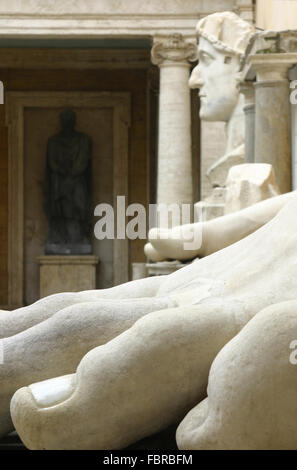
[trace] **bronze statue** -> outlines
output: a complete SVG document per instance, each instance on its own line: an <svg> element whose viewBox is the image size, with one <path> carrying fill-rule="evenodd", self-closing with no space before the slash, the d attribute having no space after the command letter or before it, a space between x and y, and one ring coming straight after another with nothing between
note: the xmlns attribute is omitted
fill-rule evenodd
<svg viewBox="0 0 297 470"><path fill-rule="evenodd" d="M45 185L45 210L48 222L47 238L45 250L45 254L91 254L90 234L91 230L91 160L92 142L90 136L75 130L76 116L75 112L71 110L65 110L60 114L61 126L60 132L49 139L47 145L47 155Z"/></svg>

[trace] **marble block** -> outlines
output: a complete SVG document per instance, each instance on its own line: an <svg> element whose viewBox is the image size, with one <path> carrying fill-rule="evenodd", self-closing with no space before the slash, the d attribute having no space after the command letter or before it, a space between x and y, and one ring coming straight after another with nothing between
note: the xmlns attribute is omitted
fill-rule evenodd
<svg viewBox="0 0 297 470"><path fill-rule="evenodd" d="M73 292L92 289L96 289L96 266L99 260L97 256L89 255L91 256L75 255L72 256L52 255L38 257L38 261L40 266L40 298L53 294L63 292Z"/></svg>
<svg viewBox="0 0 297 470"><path fill-rule="evenodd" d="M247 163L244 164L233 166L229 171L226 183L225 206L225 214L243 209L268 198L276 196L280 194L280 190L276 182L275 173L272 165L263 163Z"/></svg>

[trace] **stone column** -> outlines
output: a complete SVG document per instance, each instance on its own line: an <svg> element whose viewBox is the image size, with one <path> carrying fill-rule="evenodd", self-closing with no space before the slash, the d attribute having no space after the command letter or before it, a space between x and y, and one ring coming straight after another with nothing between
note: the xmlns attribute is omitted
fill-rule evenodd
<svg viewBox="0 0 297 470"><path fill-rule="evenodd" d="M239 88L241 93L245 96L245 105L243 109L245 116L245 163L254 163L255 159L255 96L254 83L251 81L246 81L241 83Z"/></svg>
<svg viewBox="0 0 297 470"><path fill-rule="evenodd" d="M152 50L152 62L160 67L159 121L158 142L157 198L157 203L173 204L193 203L192 178L191 126L191 114L190 91L188 83L189 77L190 61L196 60L197 54L196 43L185 41L181 34L174 34L170 36L155 38Z"/></svg>
<svg viewBox="0 0 297 470"><path fill-rule="evenodd" d="M270 58L267 54L267 58L260 63L254 64L257 80L255 84L255 103L256 108L255 127L255 163L268 163L272 165L275 171L276 180L282 194L291 190L291 154L290 131L290 110L289 93L288 70L291 65L283 61Z"/></svg>

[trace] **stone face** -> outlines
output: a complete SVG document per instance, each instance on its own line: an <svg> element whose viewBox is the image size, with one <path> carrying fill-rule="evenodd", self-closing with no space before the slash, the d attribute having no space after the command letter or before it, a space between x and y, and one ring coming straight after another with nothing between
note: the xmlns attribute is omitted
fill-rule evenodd
<svg viewBox="0 0 297 470"><path fill-rule="evenodd" d="M297 298L296 273L297 221L297 197L296 192L275 218L259 230L242 240L213 255L200 260L168 276L146 279L122 286L121 293L134 291L138 285L142 296L155 294L154 298L114 301L97 301L80 305L74 305L51 318L5 341L4 357L12 360L0 368L2 389L2 414L8 419L7 405L9 394L21 385L26 386L16 393L11 404L11 413L16 429L27 446L33 449L70 449L74 448L95 449L112 449L124 447L140 438L151 434L182 418L193 405L205 397L209 367L216 354L253 316L269 305ZM55 380L56 387L50 382L28 387L29 383L42 380L47 372L48 378L71 374L82 350L78 351L75 331L83 346L89 351L79 364L76 375ZM220 230L216 230L217 238L222 238L222 228L227 226L225 216ZM100 346L90 351L92 338ZM266 204L284 197L280 196L260 203ZM17 357L25 352L26 360L18 361ZM31 317L32 307L27 307L27 317ZM30 346L27 350L24 346L24 337ZM34 372L35 379L29 374L27 370ZM93 291L95 296L101 293Z"/></svg>
<svg viewBox="0 0 297 470"><path fill-rule="evenodd" d="M297 299L269 306L253 318L220 352L211 366L208 388L208 397L191 410L179 426L177 433L177 442L180 449L242 449L257 450L261 449L274 450L297 449L296 437L297 427L296 421L297 407L296 390L297 384L296 363L297 325Z"/></svg>
<svg viewBox="0 0 297 470"><path fill-rule="evenodd" d="M280 194L280 191L276 183L274 170L272 166L268 164L243 164L232 167L229 171L226 183L225 214L239 210L266 199Z"/></svg>
<svg viewBox="0 0 297 470"><path fill-rule="evenodd" d="M200 88L199 94L201 102L200 111L201 119L207 121L222 121L226 123L227 144L224 155L213 163L207 171L207 176L213 188L224 187L229 169L234 165L243 163L245 154L244 143L244 116L243 112L244 100L237 87L240 67L240 60L254 31L253 27L231 12L226 12L210 15L199 21L196 29L199 41L198 49L199 63L192 73L189 83L192 88ZM209 214L211 218L220 214L220 209L216 203L211 203L212 195L206 203L205 214Z"/></svg>

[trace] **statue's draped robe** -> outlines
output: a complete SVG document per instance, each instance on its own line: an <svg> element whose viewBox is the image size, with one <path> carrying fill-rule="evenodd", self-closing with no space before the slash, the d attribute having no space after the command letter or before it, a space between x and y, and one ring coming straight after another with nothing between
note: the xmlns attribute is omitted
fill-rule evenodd
<svg viewBox="0 0 297 470"><path fill-rule="evenodd" d="M66 243L87 243L90 230L91 206L91 139L85 134L76 131L70 136L65 136L61 133L49 138L47 146L46 177L45 182L45 209L48 219L48 230L47 243L61 244Z"/></svg>

